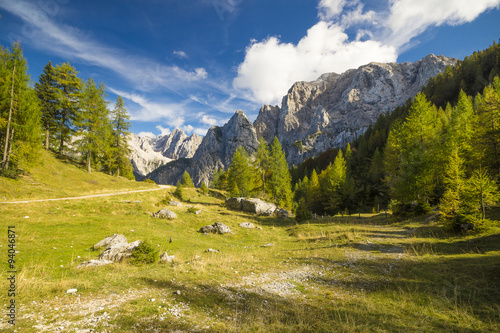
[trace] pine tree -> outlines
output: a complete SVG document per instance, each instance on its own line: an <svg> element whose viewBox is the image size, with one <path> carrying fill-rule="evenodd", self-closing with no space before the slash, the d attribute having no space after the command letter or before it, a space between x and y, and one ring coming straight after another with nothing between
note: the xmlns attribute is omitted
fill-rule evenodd
<svg viewBox="0 0 500 333"><path fill-rule="evenodd" d="M487 166L494 176L497 177L500 175L500 78L496 77L492 85L487 86L484 90L482 95L478 94L475 100L478 116L478 124L475 137L475 141L479 143L478 147L479 159L485 166Z"/></svg>
<svg viewBox="0 0 500 333"><path fill-rule="evenodd" d="M112 147L112 157L111 159L112 163L110 167L119 177L121 172L126 178L133 178L132 167L131 163L127 156L130 154L130 149L128 145L127 139L130 134L129 130L130 126L130 122L128 121L130 118L125 107L124 102L122 97L118 95L113 112L112 113L112 129L114 140Z"/></svg>
<svg viewBox="0 0 500 333"><path fill-rule="evenodd" d="M241 146L239 146L233 155L232 162L228 170L228 190L232 196L242 196L244 197L250 195L252 188L252 180L249 163L248 155L245 149Z"/></svg>
<svg viewBox="0 0 500 333"><path fill-rule="evenodd" d="M333 164L329 165L329 167L323 171L320 177L321 181L321 190L323 199L322 200L325 210L331 213L335 214L339 211L343 211L345 209L344 204L344 200L342 196L342 188L346 180L347 172L347 164L343 156L342 150L339 150Z"/></svg>
<svg viewBox="0 0 500 333"><path fill-rule="evenodd" d="M93 79L89 78L86 83L81 94L81 102L80 111L75 122L79 130L77 144L81 152L86 158L87 172L90 173L92 163L102 164L109 155L110 144L112 139L111 132L111 125L108 111L105 99L105 88L103 82L97 87Z"/></svg>
<svg viewBox="0 0 500 333"><path fill-rule="evenodd" d="M204 181L202 181L200 186L200 190L202 194L207 194L209 193L209 189Z"/></svg>
<svg viewBox="0 0 500 333"><path fill-rule="evenodd" d="M437 114L437 109L427 100L423 94L417 94L410 108L408 117L405 123L395 126L390 132L387 145L387 151L389 179L393 196L396 200L407 203L416 200L420 202L426 202L431 196L436 186L440 180L436 178L436 172L441 171L436 168L437 160L438 136L440 132L440 125Z"/></svg>
<svg viewBox="0 0 500 333"><path fill-rule="evenodd" d="M449 161L446 170L446 179L445 177L446 190L440 202L440 206L439 207L444 219L454 221L457 219L458 215L462 213L462 209L464 197L466 181L465 178L464 162L459 153L459 149L455 148L451 153L449 157Z"/></svg>
<svg viewBox="0 0 500 333"><path fill-rule="evenodd" d="M269 167L269 150L268 145L262 137L259 141L259 145L257 149L256 158L256 163L258 167L261 176L262 192L266 194L266 175L268 171Z"/></svg>
<svg viewBox="0 0 500 333"><path fill-rule="evenodd" d="M180 183L185 187L195 187L193 182L188 172L185 170L182 176Z"/></svg>
<svg viewBox="0 0 500 333"><path fill-rule="evenodd" d="M319 177L315 169L312 170L311 176L308 183L306 195L305 200L310 210L316 213L320 213L322 209L321 200L321 191Z"/></svg>
<svg viewBox="0 0 500 333"><path fill-rule="evenodd" d="M467 185L466 201L471 204L474 209L478 212L482 220L484 220L486 216L486 208L491 205L498 201L498 188L496 184L484 169L478 169L473 173L472 177L468 180Z"/></svg>
<svg viewBox="0 0 500 333"><path fill-rule="evenodd" d="M275 137L271 145L269 163L269 167L271 175L268 182L269 191L273 199L275 204L284 207L291 207L293 195L291 185L291 177L286 159L279 140Z"/></svg>
<svg viewBox="0 0 500 333"><path fill-rule="evenodd" d="M56 88L55 71L50 60L49 63L45 66L42 74L40 75L39 82L35 84L35 87L42 111L42 123L45 130L45 148L47 151L50 147L50 141L51 135L57 124L56 118L57 108Z"/></svg>
<svg viewBox="0 0 500 333"><path fill-rule="evenodd" d="M0 169L8 169L13 165L14 168L31 165L37 160L40 136L40 127L41 117L40 110L34 90L30 87L31 81L27 71L27 63L23 55L21 46L17 43L13 43L12 50L1 48L0 52L0 138L2 157L0 164Z"/></svg>
<svg viewBox="0 0 500 333"><path fill-rule="evenodd" d="M57 101L57 106L56 119L57 123L56 130L56 136L59 142L58 152L62 157L65 146L70 140L75 131L75 121L78 116L80 104L80 96L82 85L82 81L78 78L76 70L68 63L64 63L55 67L55 75L56 85L55 94Z"/></svg>

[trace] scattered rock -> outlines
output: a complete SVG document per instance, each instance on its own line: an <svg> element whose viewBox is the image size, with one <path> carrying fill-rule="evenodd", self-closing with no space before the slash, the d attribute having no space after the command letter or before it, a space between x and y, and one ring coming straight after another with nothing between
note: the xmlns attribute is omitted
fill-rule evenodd
<svg viewBox="0 0 500 333"><path fill-rule="evenodd" d="M177 295L181 295L181 291L179 290L177 290L172 294Z"/></svg>
<svg viewBox="0 0 500 333"><path fill-rule="evenodd" d="M276 205L264 201L259 199L253 198L240 198L234 197L226 199L225 204L228 209L242 211L259 215L268 216L273 215L277 209Z"/></svg>
<svg viewBox="0 0 500 333"><path fill-rule="evenodd" d="M252 199L248 199L242 200L242 211L257 214L257 215L270 216L274 214L277 209L276 205L264 201L259 199L251 198Z"/></svg>
<svg viewBox="0 0 500 333"><path fill-rule="evenodd" d="M165 208L153 214L153 217L159 218L172 219L176 219L177 217L177 215L173 212Z"/></svg>
<svg viewBox="0 0 500 333"><path fill-rule="evenodd" d="M174 242L173 241L173 237L171 235L169 242L170 243Z"/></svg>
<svg viewBox="0 0 500 333"><path fill-rule="evenodd" d="M83 262L75 268L93 267L101 266L113 263L113 262L108 260L102 259L98 260L91 260L84 262Z"/></svg>
<svg viewBox="0 0 500 333"><path fill-rule="evenodd" d="M130 257L133 249L140 245L141 240L137 240L130 243L124 243L114 244L107 248L99 257L99 259L103 259L118 262L125 258Z"/></svg>
<svg viewBox="0 0 500 333"><path fill-rule="evenodd" d="M172 201L169 201L169 205L174 206L182 207L183 206L182 203L179 202L174 200L170 200Z"/></svg>
<svg viewBox="0 0 500 333"><path fill-rule="evenodd" d="M253 223L245 222L244 223L240 223L239 226L243 228L251 229L256 228L254 224Z"/></svg>
<svg viewBox="0 0 500 333"><path fill-rule="evenodd" d="M281 218L289 218L289 212L283 209L279 209L276 211L276 215Z"/></svg>
<svg viewBox="0 0 500 333"><path fill-rule="evenodd" d="M216 222L212 225L210 225L200 228L199 232L201 232L205 234L214 233L224 234L225 233L232 233L231 229L227 226L225 224Z"/></svg>
<svg viewBox="0 0 500 333"><path fill-rule="evenodd" d="M198 210L193 213L197 215L198 215L202 213L202 211L200 210Z"/></svg>
<svg viewBox="0 0 500 333"><path fill-rule="evenodd" d="M276 245L272 243L268 243L262 246L263 247L267 247L274 246Z"/></svg>
<svg viewBox="0 0 500 333"><path fill-rule="evenodd" d="M205 226L201 228L200 228L199 232L204 233L206 235L212 233L216 233L216 231L213 225L207 225L209 226Z"/></svg>
<svg viewBox="0 0 500 333"><path fill-rule="evenodd" d="M77 290L78 289L69 289L65 292L68 294L76 294Z"/></svg>
<svg viewBox="0 0 500 333"><path fill-rule="evenodd" d="M160 257L160 262L172 263L175 259L176 258L175 255L168 256L167 252L164 252Z"/></svg>
<svg viewBox="0 0 500 333"><path fill-rule="evenodd" d="M128 242L125 236L123 235L118 234L114 234L114 235L108 237L102 240L93 246L93 249L95 249L107 247L111 246L115 244L127 244Z"/></svg>
<svg viewBox="0 0 500 333"><path fill-rule="evenodd" d="M235 210L239 211L242 210L242 200L246 199L245 198L237 197L231 197L233 198L228 198L225 200L225 204L228 209Z"/></svg>
<svg viewBox="0 0 500 333"><path fill-rule="evenodd" d="M216 253L221 252L219 250L215 250L215 249L210 248L208 249L204 252L209 252Z"/></svg>

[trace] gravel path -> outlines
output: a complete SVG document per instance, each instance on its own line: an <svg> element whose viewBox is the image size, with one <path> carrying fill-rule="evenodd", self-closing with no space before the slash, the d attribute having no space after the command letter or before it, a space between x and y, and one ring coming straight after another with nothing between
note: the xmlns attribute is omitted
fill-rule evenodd
<svg viewBox="0 0 500 333"><path fill-rule="evenodd" d="M0 204L17 204L22 203L45 202L50 201L73 200L86 199L88 198L103 197L119 195L134 193L156 191L172 187L169 185L157 185L160 187L158 188L142 190L122 191L120 192L106 193L90 195L74 197L59 198L45 199L30 200L16 201L10 201L0 202Z"/></svg>

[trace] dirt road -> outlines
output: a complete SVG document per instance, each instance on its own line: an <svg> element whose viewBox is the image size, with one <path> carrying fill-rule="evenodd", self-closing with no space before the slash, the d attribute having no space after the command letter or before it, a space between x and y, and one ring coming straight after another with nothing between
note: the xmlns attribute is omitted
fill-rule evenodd
<svg viewBox="0 0 500 333"><path fill-rule="evenodd" d="M158 188L142 190L124 191L109 193L105 193L99 194L89 195L74 197L56 198L48 199L26 200L16 201L10 201L0 202L0 204L15 204L24 203L43 202L50 201L71 200L86 199L88 198L103 197L119 195L134 193L156 191L172 187L169 185L157 185L160 187Z"/></svg>

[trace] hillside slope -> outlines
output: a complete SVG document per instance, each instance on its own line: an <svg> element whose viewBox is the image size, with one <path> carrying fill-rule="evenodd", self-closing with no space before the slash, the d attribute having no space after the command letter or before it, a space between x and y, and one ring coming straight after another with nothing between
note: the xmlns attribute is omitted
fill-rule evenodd
<svg viewBox="0 0 500 333"><path fill-rule="evenodd" d="M116 177L99 172L93 172L89 175L85 169L81 166L72 162L64 161L57 158L53 153L44 150L40 152L40 163L17 180L0 177L0 201L14 200L19 199L39 199L78 196L91 194L106 193L122 190L129 190L144 189L156 187L155 184L132 181L120 177Z"/></svg>

